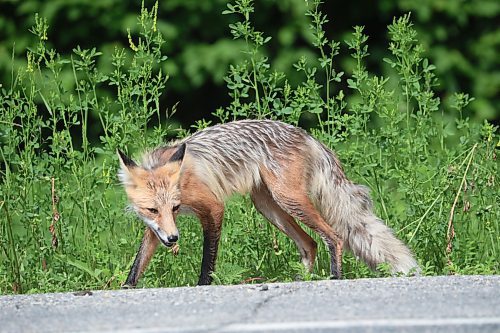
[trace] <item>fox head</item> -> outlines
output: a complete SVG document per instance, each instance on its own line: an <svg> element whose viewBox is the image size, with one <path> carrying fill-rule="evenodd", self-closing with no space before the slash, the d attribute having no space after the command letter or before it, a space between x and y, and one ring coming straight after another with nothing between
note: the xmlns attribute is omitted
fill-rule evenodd
<svg viewBox="0 0 500 333"><path fill-rule="evenodd" d="M166 163L154 168L146 168L135 163L134 161L119 150L117 151L121 168L119 172L119 177L124 187L131 206L148 227L154 232L162 244L168 247L172 246L179 238L179 233L175 222L181 203L181 197L179 181L181 173L181 169L186 149L186 144L184 143L173 153Z"/></svg>

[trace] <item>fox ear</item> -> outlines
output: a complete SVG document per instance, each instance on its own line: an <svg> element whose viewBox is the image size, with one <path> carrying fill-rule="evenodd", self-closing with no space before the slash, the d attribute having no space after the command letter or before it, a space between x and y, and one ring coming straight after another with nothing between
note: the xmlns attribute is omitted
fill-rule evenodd
<svg viewBox="0 0 500 333"><path fill-rule="evenodd" d="M171 157L170 156L169 163L174 162L182 163L185 154L186 148L186 143L183 143Z"/></svg>
<svg viewBox="0 0 500 333"><path fill-rule="evenodd" d="M138 165L130 158L124 154L121 150L117 149L117 154L119 158L120 162L121 165L127 167L134 167Z"/></svg>
<svg viewBox="0 0 500 333"><path fill-rule="evenodd" d="M185 155L186 147L186 143L182 143L177 149L171 156L168 161L163 167L163 170L169 175L169 179L173 182L177 182L182 172L182 168L183 160Z"/></svg>
<svg viewBox="0 0 500 333"><path fill-rule="evenodd" d="M131 185L132 183L132 178L131 169L137 167L137 164L130 158L124 154L121 150L117 149L117 154L119 158L121 168L118 174L120 180L123 185Z"/></svg>

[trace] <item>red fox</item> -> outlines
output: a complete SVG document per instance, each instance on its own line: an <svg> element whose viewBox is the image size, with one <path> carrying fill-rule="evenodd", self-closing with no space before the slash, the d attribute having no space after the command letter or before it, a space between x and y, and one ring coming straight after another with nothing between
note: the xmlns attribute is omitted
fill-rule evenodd
<svg viewBox="0 0 500 333"><path fill-rule="evenodd" d="M141 166L118 150L121 167L119 176L132 207L147 226L138 252L125 284L131 287L135 286L150 260L159 242L169 248L178 241L179 235L175 218L182 213L193 213L200 219L204 236L202 265L198 285L209 285L212 281L211 274L214 270L224 211L224 200L234 193L249 194L257 210L267 219L296 243L303 263L308 270L312 270L316 256L317 244L294 220L299 220L321 236L328 248L330 254L331 277L341 279L341 257L343 248L350 249L373 269L380 263L388 263L394 273L400 272L406 274L413 270L418 271L418 265L409 250L372 211L372 204L366 187L354 184L347 179L334 152L301 129L278 121L262 120L243 120L209 127L181 141L145 154Z"/></svg>

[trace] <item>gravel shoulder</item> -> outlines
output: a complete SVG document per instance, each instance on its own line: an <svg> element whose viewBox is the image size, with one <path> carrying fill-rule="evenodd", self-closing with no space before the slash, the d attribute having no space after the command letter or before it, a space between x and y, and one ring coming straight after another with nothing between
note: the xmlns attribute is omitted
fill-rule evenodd
<svg viewBox="0 0 500 333"><path fill-rule="evenodd" d="M87 293L64 293L0 296L0 332L223 332L323 332L335 330L343 332L500 332L500 276L442 276L429 277L369 279L283 283L260 285L217 286L105 291L94 291Z"/></svg>

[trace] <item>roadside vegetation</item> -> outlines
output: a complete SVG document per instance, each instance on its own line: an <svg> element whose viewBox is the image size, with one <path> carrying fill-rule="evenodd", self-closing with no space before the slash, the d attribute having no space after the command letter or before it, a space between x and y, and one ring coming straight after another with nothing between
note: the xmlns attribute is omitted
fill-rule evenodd
<svg viewBox="0 0 500 333"><path fill-rule="evenodd" d="M458 274L498 274L500 270L500 188L498 182L499 128L486 121L470 121L466 110L475 97L457 91L450 107L444 107L435 91L439 81L413 26L410 13L396 18L388 28L387 53L383 61L390 70L388 77L369 72L366 63L370 56L369 39L362 26L354 27L351 36L344 41L329 40L325 27L328 19L320 10L320 0L309 1L306 15L310 21L311 47L317 52L315 58L305 55L293 65L296 80L275 69L261 47L274 41L265 31L258 31L252 22L257 14L251 0L236 0L228 5L223 14L234 18L229 28L233 38L241 41L244 60L229 66L225 79L230 100L212 113L220 123L246 118L275 119L305 127L313 135L336 151L350 179L370 187L377 212L413 250L425 275ZM168 94L169 76L161 67L168 55L163 52L166 41L157 28L158 3L150 8L143 7L137 21L140 33L129 33L129 47L133 52L132 58L119 46L111 53L76 46L69 58L48 47L47 21L39 15L31 31L39 41L26 52L26 64L19 70L12 70L10 84L2 84L0 91L0 293L25 293L91 289L116 289L124 282L138 247L144 226L126 207L125 195L117 179L118 160L115 154L117 147L138 158L142 150L164 144L170 138L181 137L214 123L196 118L192 127L180 129L171 124L177 108L166 109L160 102L161 94ZM321 243L313 275L304 273L295 245L258 214L247 197L233 197L227 206L214 283L224 284L321 279L328 277L329 254ZM202 235L199 223L193 217L180 217L178 224L181 235L179 255L175 256L165 248L160 247L139 285L150 287L195 285L201 264ZM385 267L374 273L349 253L343 257L344 279L387 275ZM341 71L336 63L337 55L349 53L354 61L351 72ZM112 71L102 72L95 65L100 61L112 62ZM89 136L89 126L100 127L99 138ZM60 75L69 69L72 74L70 78ZM89 123L89 119L99 119L99 124Z"/></svg>

